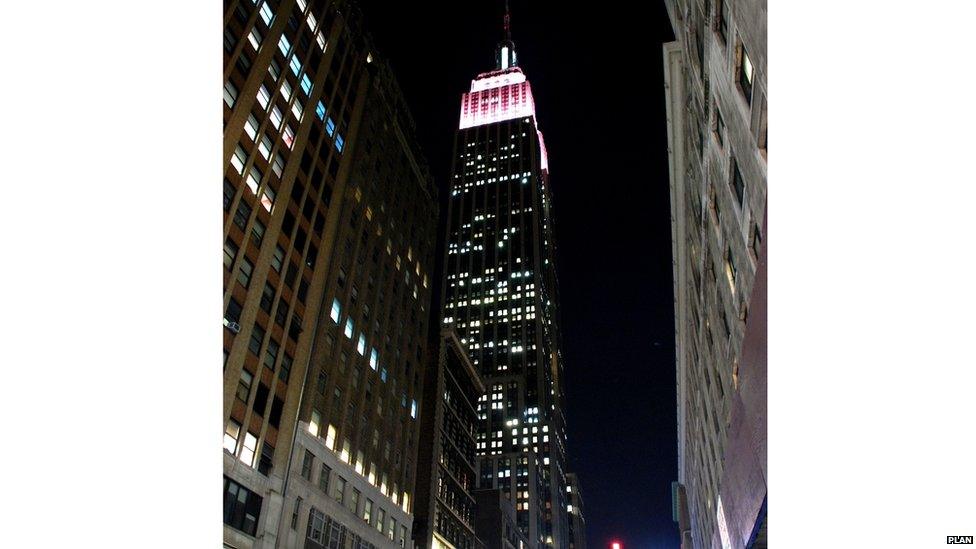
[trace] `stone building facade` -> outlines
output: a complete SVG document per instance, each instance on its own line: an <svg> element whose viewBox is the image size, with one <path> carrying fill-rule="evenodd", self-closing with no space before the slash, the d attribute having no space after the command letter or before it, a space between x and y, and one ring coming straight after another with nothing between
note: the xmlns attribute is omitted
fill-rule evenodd
<svg viewBox="0 0 976 549"><path fill-rule="evenodd" d="M682 532L682 547L758 547L764 545L766 496L765 285L755 282L765 277L765 221L767 190L767 69L765 0L665 0L677 41L664 45L664 56L673 236L679 476L675 489L676 515Z"/></svg>
<svg viewBox="0 0 976 549"><path fill-rule="evenodd" d="M360 546L410 547L419 410L431 304L430 283L438 212L436 191L413 134L413 122L389 66L375 50L356 3L345 0L229 0L224 3L224 281L223 307L224 547L249 548L295 547L322 542L325 528ZM340 506L328 505L328 493L311 489L320 485L332 491L342 484Z"/></svg>

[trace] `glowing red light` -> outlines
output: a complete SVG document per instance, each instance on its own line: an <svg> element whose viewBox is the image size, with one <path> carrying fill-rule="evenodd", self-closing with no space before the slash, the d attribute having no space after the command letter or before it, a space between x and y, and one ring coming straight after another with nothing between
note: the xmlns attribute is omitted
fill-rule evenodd
<svg viewBox="0 0 976 549"><path fill-rule="evenodd" d="M622 549L622 544L619 542L612 542L611 547L611 549Z"/></svg>

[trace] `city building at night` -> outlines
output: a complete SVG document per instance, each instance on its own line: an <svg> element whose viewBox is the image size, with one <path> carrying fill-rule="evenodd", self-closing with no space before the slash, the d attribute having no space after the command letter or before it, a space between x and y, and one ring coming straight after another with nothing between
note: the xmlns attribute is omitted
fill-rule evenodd
<svg viewBox="0 0 976 549"><path fill-rule="evenodd" d="M413 534L418 547L436 549L474 549L478 546L475 530L475 499L472 493L476 483L475 452L477 425L477 404L486 390L480 375L473 367L462 344L453 330L446 329L441 333L440 350L430 361L424 384L424 404L420 419L421 427L415 503L416 526Z"/></svg>
<svg viewBox="0 0 976 549"><path fill-rule="evenodd" d="M546 149L536 116L531 86L519 65L505 15L505 36L496 49L496 69L476 75L462 99L449 188L442 318L444 325L456 328L473 364L483 376L487 391L477 405L479 424L476 445L477 486L481 489L499 488L515 507L517 526L534 546L568 548L563 363L560 345L551 188Z"/></svg>
<svg viewBox="0 0 976 549"><path fill-rule="evenodd" d="M718 0L703 3L685 0L665 0L676 41L664 45L664 57L671 201L677 387L678 481L673 487L674 515L681 531L683 548L720 547L724 548L765 547L767 472L766 443L766 376L765 221L767 186L767 107L766 0Z"/></svg>
<svg viewBox="0 0 976 549"><path fill-rule="evenodd" d="M585 521L583 499L577 475L573 473L566 474L567 483L568 505L567 510L569 514L569 549L586 549L586 538Z"/></svg>
<svg viewBox="0 0 976 549"><path fill-rule="evenodd" d="M510 496L502 490L497 489L481 489L474 492L477 512L475 521L476 533L480 541L485 549L527 549L535 546L516 524L516 512Z"/></svg>
<svg viewBox="0 0 976 549"><path fill-rule="evenodd" d="M224 346L223 455L224 546L238 548L311 547L411 547L419 407L427 347L431 301L430 279L438 213L436 191L413 134L413 122L388 64L375 52L356 5L344 0L236 0L224 4L224 247L223 342Z"/></svg>

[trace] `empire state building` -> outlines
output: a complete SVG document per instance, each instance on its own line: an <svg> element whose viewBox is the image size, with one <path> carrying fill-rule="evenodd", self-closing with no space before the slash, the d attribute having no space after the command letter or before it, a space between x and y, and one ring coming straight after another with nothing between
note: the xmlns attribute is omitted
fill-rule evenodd
<svg viewBox="0 0 976 549"><path fill-rule="evenodd" d="M531 85L519 65L505 14L505 36L497 46L495 70L478 74L462 97L458 129L455 140L447 224L443 322L457 329L473 363L485 377L487 392L477 404L480 423L477 440L478 489L500 489L515 508L518 527L538 547L568 547L563 362L561 354L551 192L546 148L536 115Z"/></svg>

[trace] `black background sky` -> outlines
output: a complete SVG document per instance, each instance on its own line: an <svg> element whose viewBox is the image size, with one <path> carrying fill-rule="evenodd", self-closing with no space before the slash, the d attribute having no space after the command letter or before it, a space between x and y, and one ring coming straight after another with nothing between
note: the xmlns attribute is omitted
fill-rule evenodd
<svg viewBox="0 0 976 549"><path fill-rule="evenodd" d="M606 549L613 538L621 541L625 548L678 548L678 534L670 515L670 483L677 475L674 381L674 356L670 219L662 53L662 44L674 38L662 2L604 4L511 0L511 26L520 64L532 85L539 122L547 143L556 220L564 356L566 368L569 468L580 476L590 549ZM390 60L417 123L417 134L443 196L449 176L461 96L477 73L494 69L494 48L502 33L503 1L403 2L360 0L380 54Z"/></svg>

